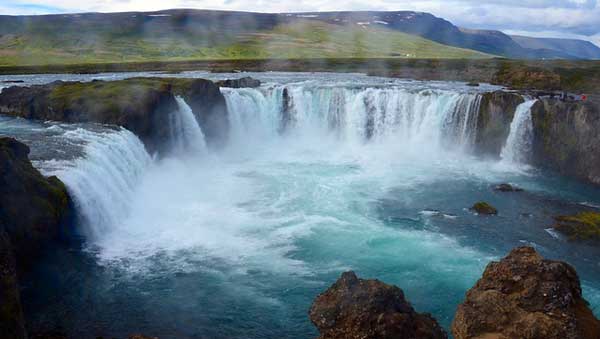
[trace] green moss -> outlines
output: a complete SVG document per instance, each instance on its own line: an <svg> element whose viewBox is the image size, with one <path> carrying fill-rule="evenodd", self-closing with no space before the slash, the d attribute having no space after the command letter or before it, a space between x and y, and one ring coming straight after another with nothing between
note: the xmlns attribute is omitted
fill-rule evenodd
<svg viewBox="0 0 600 339"><path fill-rule="evenodd" d="M558 231L566 235L573 240L593 240L600 241L600 213L596 212L583 212L578 214L570 216L560 216L555 218L556 222L554 228Z"/></svg>
<svg viewBox="0 0 600 339"><path fill-rule="evenodd" d="M471 209L477 213L479 214L490 215L494 215L498 214L498 210L497 209L486 202L478 202L473 205Z"/></svg>

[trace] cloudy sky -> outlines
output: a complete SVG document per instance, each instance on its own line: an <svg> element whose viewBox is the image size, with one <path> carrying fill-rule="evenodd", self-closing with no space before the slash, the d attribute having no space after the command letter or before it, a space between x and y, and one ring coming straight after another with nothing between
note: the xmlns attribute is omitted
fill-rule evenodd
<svg viewBox="0 0 600 339"><path fill-rule="evenodd" d="M264 12L321 11L338 10L412 10L428 12L447 19L460 26L470 28L498 29L511 34L523 34L537 36L565 37L586 39L600 45L600 5L598 0L412 0L295 0L291 1L263 0L91 0L0 0L0 14L41 14L96 11L103 12L128 11L147 11L171 8L192 8L238 10Z"/></svg>

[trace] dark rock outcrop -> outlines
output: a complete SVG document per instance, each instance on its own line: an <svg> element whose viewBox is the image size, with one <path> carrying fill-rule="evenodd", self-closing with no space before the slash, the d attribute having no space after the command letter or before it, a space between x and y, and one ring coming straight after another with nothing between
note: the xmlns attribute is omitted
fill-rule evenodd
<svg viewBox="0 0 600 339"><path fill-rule="evenodd" d="M221 87L238 88L256 88L261 86L261 81L253 78L251 77L242 77L244 78L236 79L232 79L217 81L216 84L217 85Z"/></svg>
<svg viewBox="0 0 600 339"><path fill-rule="evenodd" d="M20 293L13 249L8 235L4 230L4 226L0 220L0 331L2 338L11 339L17 339L26 338L26 331L20 299Z"/></svg>
<svg viewBox="0 0 600 339"><path fill-rule="evenodd" d="M477 124L477 131L475 141L475 148L477 152L483 155L495 157L499 157L502 149L510 132L510 126L517 108L524 100L522 96L516 93L501 91L494 91L496 92L484 93L482 96Z"/></svg>
<svg viewBox="0 0 600 339"><path fill-rule="evenodd" d="M600 131L600 108L592 102L565 102L555 99L541 99L532 108L532 115L534 136L533 141L533 161L535 165L557 171L561 174L571 176L589 182L600 185Z"/></svg>
<svg viewBox="0 0 600 339"><path fill-rule="evenodd" d="M495 191L504 192L521 192L524 190L520 188L507 183L503 183L503 184L496 185L494 188Z"/></svg>
<svg viewBox="0 0 600 339"><path fill-rule="evenodd" d="M57 239L70 221L71 213L71 203L64 184L56 177L45 178L34 168L28 158L29 147L11 138L0 137L0 297L0 331L3 339L26 338L24 323L20 303L18 277L30 267L47 244Z"/></svg>
<svg viewBox="0 0 600 339"><path fill-rule="evenodd" d="M59 121L72 123L81 122L92 122L122 126L136 134L151 152L160 151L167 145L170 134L170 117L177 109L175 96L180 95L186 100L204 130L208 143L219 143L226 135L228 124L225 100L218 87L213 82L202 79L147 78L133 78L116 81L66 82L58 81L50 84L27 87L14 86L3 90L0 94L0 113L30 119Z"/></svg>
<svg viewBox="0 0 600 339"><path fill-rule="evenodd" d="M225 99L217 85L211 81L203 79L174 79L171 81L176 81L176 85L173 89L174 93L183 97L194 113L199 123L202 128L207 141L210 145L219 147L223 145L227 139L229 128L229 122L227 112L227 108Z"/></svg>
<svg viewBox="0 0 600 339"><path fill-rule="evenodd" d="M385 284L377 280L365 280L357 278L354 272L347 272L326 291L316 298L309 312L310 318L313 323L320 331L320 339L352 339L433 338L447 338L446 334L434 318L427 314L421 314L416 312L405 298L402 290L398 287Z"/></svg>
<svg viewBox="0 0 600 339"><path fill-rule="evenodd" d="M485 338L508 339L513 338L536 339L600 339L600 321L596 319L583 298L579 279L574 268L564 262L545 260L532 247L522 247L513 250L507 257L498 262L493 262L488 265L482 277L466 295L466 299L458 308L452 327L452 333L456 339L476 338Z"/></svg>
<svg viewBox="0 0 600 339"><path fill-rule="evenodd" d="M470 209L478 214L485 215L494 215L498 214L498 210L496 208L485 202L476 202Z"/></svg>
<svg viewBox="0 0 600 339"><path fill-rule="evenodd" d="M582 212L576 215L566 216L559 216L555 218L555 223L552 228L566 235L572 240L580 240L587 241L585 240L600 241L600 213L587 211L589 212Z"/></svg>

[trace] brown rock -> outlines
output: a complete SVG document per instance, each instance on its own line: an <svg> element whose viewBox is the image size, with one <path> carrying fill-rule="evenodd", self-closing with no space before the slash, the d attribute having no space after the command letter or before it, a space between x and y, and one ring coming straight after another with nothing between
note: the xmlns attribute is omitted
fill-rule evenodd
<svg viewBox="0 0 600 339"><path fill-rule="evenodd" d="M482 277L472 289L468 291L465 301L459 306L452 325L452 333L456 339L475 338L485 338L510 339L514 338L533 339L600 339L600 322L594 316L582 296L579 278L574 268L564 262L545 260L532 247L522 247L513 250L507 257L498 262L493 262L488 265Z"/></svg>
<svg viewBox="0 0 600 339"><path fill-rule="evenodd" d="M486 215L494 215L498 214L498 210L496 208L485 202L476 202L471 208L472 211L474 211L479 214Z"/></svg>
<svg viewBox="0 0 600 339"><path fill-rule="evenodd" d="M377 280L364 280L357 277L353 271L342 274L341 278L326 291L315 299L309 313L311 321L320 331L320 339L350 339L433 338L447 338L446 334L434 318L427 314L421 314L416 312L405 298L402 290L395 286L385 284Z"/></svg>

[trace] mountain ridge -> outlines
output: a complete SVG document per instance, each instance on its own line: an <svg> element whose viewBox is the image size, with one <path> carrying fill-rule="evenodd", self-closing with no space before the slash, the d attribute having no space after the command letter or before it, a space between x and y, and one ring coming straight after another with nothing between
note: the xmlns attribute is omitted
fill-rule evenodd
<svg viewBox="0 0 600 339"><path fill-rule="evenodd" d="M0 16L0 55L7 65L73 63L122 62L133 61L215 59L333 57L451 58L481 58L497 56L518 59L600 59L600 47L597 51L583 40L560 44L534 38L519 42L499 31L461 28L444 19L428 13L409 11L342 11L320 12L268 13L217 10L169 9L150 12L82 13L27 16ZM288 27L304 27L306 31L300 32ZM366 42L384 36L375 44ZM354 44L360 48L351 50L347 44ZM292 50L283 47L287 42L292 44ZM352 34L340 34L347 31Z"/></svg>

